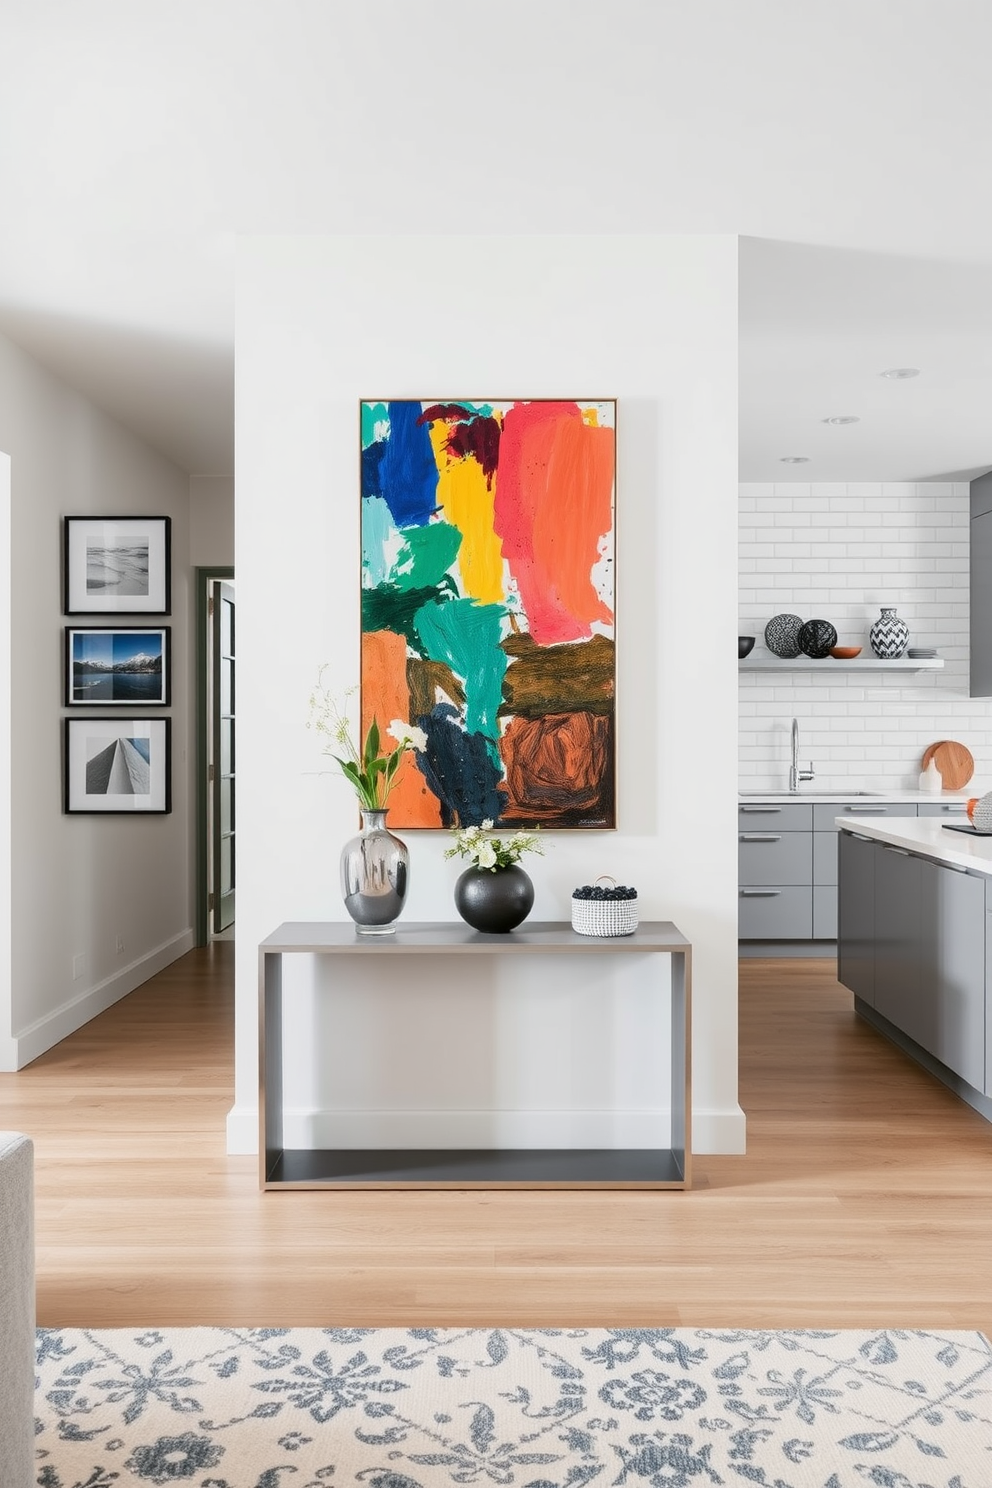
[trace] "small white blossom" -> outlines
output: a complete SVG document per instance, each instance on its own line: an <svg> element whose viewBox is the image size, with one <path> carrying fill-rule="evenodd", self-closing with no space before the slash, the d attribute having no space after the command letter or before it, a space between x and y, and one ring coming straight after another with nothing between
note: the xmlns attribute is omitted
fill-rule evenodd
<svg viewBox="0 0 992 1488"><path fill-rule="evenodd" d="M425 732L420 728L397 719L394 719L390 724L387 731L398 745L414 749L419 752L423 752L427 746L427 737Z"/></svg>
<svg viewBox="0 0 992 1488"><path fill-rule="evenodd" d="M480 869L490 869L496 866L496 853L491 843L485 842L479 848L477 854L477 864Z"/></svg>
<svg viewBox="0 0 992 1488"><path fill-rule="evenodd" d="M490 831L493 829L494 823L492 819L485 819L481 825L481 830L486 831Z"/></svg>

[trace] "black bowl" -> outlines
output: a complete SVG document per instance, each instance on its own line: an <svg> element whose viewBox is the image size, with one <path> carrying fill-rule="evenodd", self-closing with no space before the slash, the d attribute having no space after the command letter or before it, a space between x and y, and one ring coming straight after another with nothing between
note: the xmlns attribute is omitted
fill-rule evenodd
<svg viewBox="0 0 992 1488"><path fill-rule="evenodd" d="M755 636L738 636L738 651L739 659L742 659L749 655L755 644Z"/></svg>

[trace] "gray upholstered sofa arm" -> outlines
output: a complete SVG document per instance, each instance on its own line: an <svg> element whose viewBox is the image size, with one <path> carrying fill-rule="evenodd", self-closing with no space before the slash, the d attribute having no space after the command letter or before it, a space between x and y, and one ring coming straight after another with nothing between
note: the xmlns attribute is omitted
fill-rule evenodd
<svg viewBox="0 0 992 1488"><path fill-rule="evenodd" d="M11 1488L29 1488L35 1479L34 1468L35 1291L34 1258L33 1147L31 1140L19 1133L0 1130L0 1480Z"/></svg>

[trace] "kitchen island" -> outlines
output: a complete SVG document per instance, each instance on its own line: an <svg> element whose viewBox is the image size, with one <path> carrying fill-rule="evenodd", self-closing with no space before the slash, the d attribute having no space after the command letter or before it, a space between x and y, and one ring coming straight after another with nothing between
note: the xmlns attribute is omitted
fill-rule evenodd
<svg viewBox="0 0 992 1488"><path fill-rule="evenodd" d="M987 1119L992 1121L992 838L967 835L932 817L893 818L864 816L856 822L838 817L838 979L854 993L856 1012L949 1086Z"/></svg>

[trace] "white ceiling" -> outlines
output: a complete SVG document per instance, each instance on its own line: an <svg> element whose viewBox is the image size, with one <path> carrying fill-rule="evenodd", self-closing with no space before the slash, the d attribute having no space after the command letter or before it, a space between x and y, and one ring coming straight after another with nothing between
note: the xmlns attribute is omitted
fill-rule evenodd
<svg viewBox="0 0 992 1488"><path fill-rule="evenodd" d="M986 71L992 48L992 6L985 0L581 0L511 0L438 12L391 0L2 0L0 17L0 328L192 473L225 474L233 468L234 244L238 233L463 232L726 232L743 234L741 472L744 479L929 479L991 467L992 140ZM877 373L891 365L920 366L919 379L887 384ZM862 422L837 429L819 420L849 412ZM782 454L808 454L805 466L782 466Z"/></svg>

